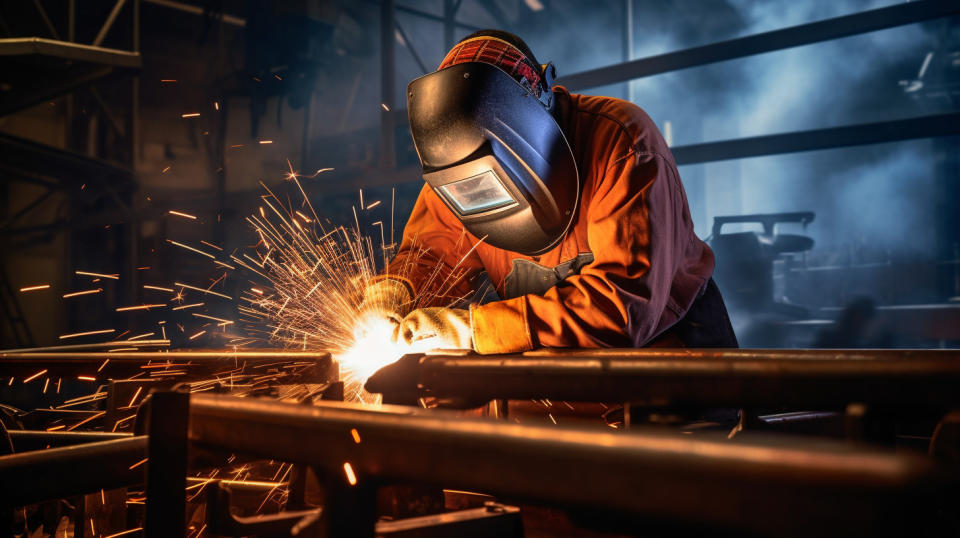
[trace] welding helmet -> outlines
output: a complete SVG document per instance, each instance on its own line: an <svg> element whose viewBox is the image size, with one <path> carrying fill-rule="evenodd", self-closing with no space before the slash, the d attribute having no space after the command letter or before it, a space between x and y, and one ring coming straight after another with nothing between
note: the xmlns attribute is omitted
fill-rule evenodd
<svg viewBox="0 0 960 538"><path fill-rule="evenodd" d="M452 49L437 71L412 81L407 90L409 119L413 141L422 165L424 179L472 234L495 247L531 256L542 254L557 245L570 227L579 200L580 184L577 168L570 146L553 115L553 93L550 86L554 74L553 65L539 66L520 39L502 32L484 31L465 39Z"/></svg>

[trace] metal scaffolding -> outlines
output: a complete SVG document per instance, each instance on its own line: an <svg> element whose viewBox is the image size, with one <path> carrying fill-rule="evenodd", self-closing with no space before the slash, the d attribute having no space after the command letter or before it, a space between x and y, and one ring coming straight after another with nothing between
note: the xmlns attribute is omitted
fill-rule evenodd
<svg viewBox="0 0 960 538"><path fill-rule="evenodd" d="M77 13L75 0L69 0L64 28L58 28L40 2L34 2L35 16L42 20L49 36L10 36L0 39L0 80L7 89L0 100L0 117L67 94L64 110L65 148L49 146L8 135L0 136L0 174L4 181L0 194L0 212L7 212L13 185L37 187L44 189L15 214L0 214L0 240L5 250L16 251L24 245L48 242L62 232L74 238L85 229L114 225L118 257L122 258L125 287L121 294L132 297L136 293L137 217L132 205L132 194L136 188L133 172L137 157L139 122L138 116L140 55L139 50L139 0L116 0L90 44L77 42ZM8 345L27 346L34 342L4 265L0 270L0 340ZM129 92L121 114L113 100L107 100L93 84L117 77L129 77ZM128 49L104 48L104 43L120 21L130 26ZM65 209L53 221L36 218L38 208L55 202L57 195L65 199ZM79 253L72 251L69 262L73 263Z"/></svg>

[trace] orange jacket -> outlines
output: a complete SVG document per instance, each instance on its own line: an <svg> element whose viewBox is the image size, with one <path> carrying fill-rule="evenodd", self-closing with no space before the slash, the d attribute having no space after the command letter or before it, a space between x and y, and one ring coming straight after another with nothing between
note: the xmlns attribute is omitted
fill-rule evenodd
<svg viewBox="0 0 960 538"><path fill-rule="evenodd" d="M639 347L647 344L685 315L713 272L714 256L710 248L695 235L686 197L673 157L654 123L641 108L620 99L572 94L556 86L558 105L565 107L563 129L572 148L582 182L582 196L573 226L557 247L538 257L529 257L477 242L429 186L424 185L407 224L397 256L389 263L388 274L406 277L417 292L437 281L437 267L466 273L447 293L447 297L468 295L475 276L485 270L501 296L514 259L529 260L550 268L588 252L595 258L575 275L569 276L541 295L530 294L471 307L474 345L479 353L504 353L524 351L537 347ZM426 248L422 256L415 253Z"/></svg>

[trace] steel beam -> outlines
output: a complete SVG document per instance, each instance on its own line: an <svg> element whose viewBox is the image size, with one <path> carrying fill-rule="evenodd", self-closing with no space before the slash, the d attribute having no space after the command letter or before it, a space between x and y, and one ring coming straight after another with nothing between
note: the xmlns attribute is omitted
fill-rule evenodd
<svg viewBox="0 0 960 538"><path fill-rule="evenodd" d="M399 21L395 21L396 30L403 40L405 46L414 60L420 68L423 74L426 74L430 71L416 50L413 44L401 25L400 25Z"/></svg>
<svg viewBox="0 0 960 538"><path fill-rule="evenodd" d="M313 370L317 378L326 377L336 369L329 353L321 351L308 352L264 350L259 351L207 350L203 351L166 351L72 352L0 352L0 370L6 376L22 377L32 375L41 370L48 370L46 376L63 375L95 375L99 367L109 360L104 371L104 379L124 372L141 371L140 367L152 361L158 364L169 362L172 370L178 367L188 368L191 374L237 369L245 365L247 369L271 365L280 367L293 365Z"/></svg>
<svg viewBox="0 0 960 538"><path fill-rule="evenodd" d="M802 536L810 535L895 534L928 515L937 503L933 499L944 483L955 484L958 476L922 456L864 449L845 444L801 439L756 441L698 438L660 432L602 432L552 427L539 427L467 418L450 413L386 406L378 410L347 404L309 406L195 393L190 397L188 446L311 465L346 485L345 464L353 471L357 488L395 480L482 492L557 505L626 514L633 529L651 529L651 522L669 520L767 534ZM362 441L357 443L350 431L356 431Z"/></svg>
<svg viewBox="0 0 960 538"><path fill-rule="evenodd" d="M108 441L132 438L132 433L117 433L90 431L55 431L33 430L8 430L8 434L13 444L16 453L46 449L52 447L63 447L96 442Z"/></svg>
<svg viewBox="0 0 960 538"><path fill-rule="evenodd" d="M175 0L144 0L146 3L164 7L175 10L200 16L205 16L204 8ZM245 27L247 23L246 19L221 12L215 17L224 23L239 27Z"/></svg>
<svg viewBox="0 0 960 538"><path fill-rule="evenodd" d="M960 3L950 0L920 0L777 30L607 66L561 77L557 82L571 90L581 90L693 67L836 39L960 14Z"/></svg>
<svg viewBox="0 0 960 538"><path fill-rule="evenodd" d="M853 402L902 406L957 406L960 402L960 350L745 350L681 349L600 349L596 350L546 350L518 355L410 355L372 375L366 386L368 391L400 396L429 396L458 399L470 407L496 399L548 399L564 401L628 401L646 405L738 406L792 406L842 405Z"/></svg>
<svg viewBox="0 0 960 538"><path fill-rule="evenodd" d="M93 46L34 37L12 38L0 39L0 57L7 56L16 56L35 55L103 65L120 68L133 69L139 69L142 63L140 53Z"/></svg>
<svg viewBox="0 0 960 538"><path fill-rule="evenodd" d="M380 124L380 168L390 169L396 166L396 125L394 117L396 76L395 31L396 24L394 0L380 0L380 25L381 99Z"/></svg>
<svg viewBox="0 0 960 538"><path fill-rule="evenodd" d="M447 23L445 16L436 15L429 12L403 5L395 5L396 11L439 22ZM483 29L481 27L461 22L451 18L449 23L455 27L462 28L471 32L477 31ZM460 1L451 0L451 3L459 7ZM457 9L453 9L453 17L455 17Z"/></svg>
<svg viewBox="0 0 960 538"><path fill-rule="evenodd" d="M93 46L98 47L102 44L107 35L124 5L126 0L117 0L100 30L92 43Z"/></svg>
<svg viewBox="0 0 960 538"><path fill-rule="evenodd" d="M914 118L819 129L678 146L670 149L678 166L735 159L892 142L917 139L960 135L960 113L945 113ZM366 182L372 185L399 183L422 179L417 168L408 174L386 180L379 175ZM396 122L407 122L405 111L400 110L395 117ZM329 185L341 185L332 181Z"/></svg>
<svg viewBox="0 0 960 538"><path fill-rule="evenodd" d="M146 458L147 440L146 436L139 436L28 452L0 457L0 507L15 507L53 499L135 485L144 483L145 467L134 465Z"/></svg>
<svg viewBox="0 0 960 538"><path fill-rule="evenodd" d="M56 148L7 134L0 134L0 162L5 167L29 171L35 178L55 180L59 186L79 188L79 183L88 182L95 178L125 192L136 189L132 171L126 168L70 150Z"/></svg>
<svg viewBox="0 0 960 538"><path fill-rule="evenodd" d="M947 113L907 119L760 136L674 147L671 151L678 165L684 165L735 159L855 146L925 138L960 135L960 113Z"/></svg>

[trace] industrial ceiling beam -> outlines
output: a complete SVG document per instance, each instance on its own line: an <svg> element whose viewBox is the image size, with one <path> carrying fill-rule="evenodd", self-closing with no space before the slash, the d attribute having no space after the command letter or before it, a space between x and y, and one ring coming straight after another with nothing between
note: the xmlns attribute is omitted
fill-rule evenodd
<svg viewBox="0 0 960 538"><path fill-rule="evenodd" d="M960 113L947 113L906 119L802 131L680 146L670 148L678 165L685 165L762 156L909 140L914 139L960 135Z"/></svg>
<svg viewBox="0 0 960 538"><path fill-rule="evenodd" d="M582 90L713 63L831 40L960 14L960 2L949 0L920 0L867 11L701 46L630 61L568 75L560 78L557 82L571 90Z"/></svg>
<svg viewBox="0 0 960 538"><path fill-rule="evenodd" d="M405 13L438 22L447 22L444 16L437 15L418 9L402 5L396 5L395 9L399 12ZM450 24L457 27L469 30L472 32L483 28L451 19ZM459 7L460 2L456 2L456 7ZM456 13L456 9L453 10L453 17Z"/></svg>
<svg viewBox="0 0 960 538"><path fill-rule="evenodd" d="M53 57L61 59L107 65L118 68L139 69L142 63L140 54L136 52L107 48L35 37L11 38L0 39L0 57L7 56L20 56L31 55Z"/></svg>

